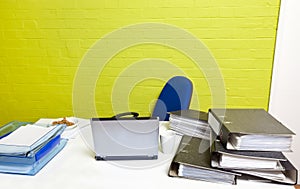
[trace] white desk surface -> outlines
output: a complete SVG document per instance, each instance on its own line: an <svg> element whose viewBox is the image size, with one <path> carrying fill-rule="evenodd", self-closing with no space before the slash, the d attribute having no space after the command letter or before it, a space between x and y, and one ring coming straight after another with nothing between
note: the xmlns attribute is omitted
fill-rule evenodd
<svg viewBox="0 0 300 189"><path fill-rule="evenodd" d="M224 189L228 188L245 189L264 189L268 188L277 189L291 189L295 186L261 183L237 180L237 185L221 184L178 178L167 177L168 168L172 159L172 155L160 153L158 160L123 161L95 161L94 154L86 144L85 136L81 134L69 140L65 148L56 156L38 173L34 176L17 175L7 174L0 174L0 182L1 188L8 189L12 188L33 189L51 189L60 188L67 189L82 188L86 189L95 188L103 188L107 189L114 188L128 188L132 189L136 188L151 189L165 188L180 189L186 188L193 189L205 188Z"/></svg>

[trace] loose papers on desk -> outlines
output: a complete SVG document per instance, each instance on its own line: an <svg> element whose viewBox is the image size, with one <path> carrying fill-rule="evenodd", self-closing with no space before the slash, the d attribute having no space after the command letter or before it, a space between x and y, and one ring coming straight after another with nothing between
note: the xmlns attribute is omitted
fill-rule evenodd
<svg viewBox="0 0 300 189"><path fill-rule="evenodd" d="M51 139L58 134L62 133L66 126L64 125L60 125L49 127L42 127L34 125L25 125L27 126L22 126L17 129L13 132L0 140L0 155L26 156L30 155L30 152L38 149L42 146L46 144Z"/></svg>

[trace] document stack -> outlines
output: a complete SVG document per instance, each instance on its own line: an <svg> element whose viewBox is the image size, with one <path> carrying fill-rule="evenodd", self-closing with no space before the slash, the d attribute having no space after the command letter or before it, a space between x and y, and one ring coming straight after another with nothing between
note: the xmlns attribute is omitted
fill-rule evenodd
<svg viewBox="0 0 300 189"><path fill-rule="evenodd" d="M288 159L284 156L283 152L290 152L292 140L294 133L273 117L269 113L262 109L209 109L208 121L214 132L218 135L220 140L216 140L214 143L211 164L213 167L242 174L242 178L266 182L273 182L287 184L296 184L298 172Z"/></svg>
<svg viewBox="0 0 300 189"><path fill-rule="evenodd" d="M48 127L43 127L31 124L28 124L24 126L20 126L11 132L4 132L0 141L0 172L3 173L21 174L28 175L34 175L46 165L56 154L60 152L67 143L66 139L61 138L61 135L64 130L66 126L64 125L59 125ZM2 131L6 129L10 131L8 128L9 124L2 127L1 128Z"/></svg>
<svg viewBox="0 0 300 189"><path fill-rule="evenodd" d="M189 109L187 110L182 110L171 112L170 113L170 129L171 129L179 133L179 134L191 136L206 139L210 139L210 128L207 122L207 113L205 112L194 110Z"/></svg>

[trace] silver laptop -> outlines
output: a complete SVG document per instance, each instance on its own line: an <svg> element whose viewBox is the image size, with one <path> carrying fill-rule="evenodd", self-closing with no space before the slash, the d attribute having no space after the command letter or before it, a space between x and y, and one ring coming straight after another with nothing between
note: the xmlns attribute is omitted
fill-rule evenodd
<svg viewBox="0 0 300 189"><path fill-rule="evenodd" d="M91 118L92 135L93 137L95 156L96 160L133 160L158 159L159 132L159 120L153 118L139 117L134 119L132 118L124 118L120 119L108 118Z"/></svg>

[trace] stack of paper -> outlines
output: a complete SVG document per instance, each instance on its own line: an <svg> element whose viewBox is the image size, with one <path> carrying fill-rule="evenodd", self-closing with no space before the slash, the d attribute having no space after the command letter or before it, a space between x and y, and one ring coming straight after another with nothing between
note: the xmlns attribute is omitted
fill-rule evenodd
<svg viewBox="0 0 300 189"><path fill-rule="evenodd" d="M272 151L290 151L291 147L292 140L292 136L290 135L281 135L283 136L277 135L269 135L265 134L263 135L251 134L253 135L245 134L232 134L230 142L233 147L234 148L238 150L254 150L263 151L267 149L267 150Z"/></svg>
<svg viewBox="0 0 300 189"><path fill-rule="evenodd" d="M210 128L207 122L207 113L199 111L188 109L190 110L182 110L178 111L170 112L170 129L174 130L180 134L206 139L210 139Z"/></svg>
<svg viewBox="0 0 300 189"><path fill-rule="evenodd" d="M242 169L240 168L247 169L258 169L262 170L262 169L266 170L283 169L281 165L279 160L273 159L262 159L247 157L237 157L233 155L227 154L221 154L220 157L219 161L219 165L224 168L237 169Z"/></svg>
<svg viewBox="0 0 300 189"><path fill-rule="evenodd" d="M286 157L284 156L282 152L278 152L250 151L238 151L228 150L223 147L220 141L216 140L213 145L214 148L212 153L214 157L212 159L212 166L225 169L240 170L245 170L274 171L284 171L284 167L282 165L281 161L287 161Z"/></svg>
<svg viewBox="0 0 300 189"><path fill-rule="evenodd" d="M66 126L64 125L60 125L49 127L44 127L28 124L30 125L22 126L20 127L0 140L0 172L5 173L25 174L30 175L34 175L54 157L66 144L67 140L60 137Z"/></svg>
<svg viewBox="0 0 300 189"><path fill-rule="evenodd" d="M215 170L201 169L186 165L179 165L178 174L178 176L192 179L201 180L210 182L227 183L231 184L235 184L235 179L236 175L229 173L224 172L219 170Z"/></svg>

